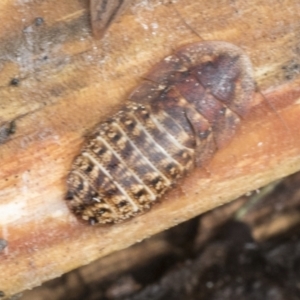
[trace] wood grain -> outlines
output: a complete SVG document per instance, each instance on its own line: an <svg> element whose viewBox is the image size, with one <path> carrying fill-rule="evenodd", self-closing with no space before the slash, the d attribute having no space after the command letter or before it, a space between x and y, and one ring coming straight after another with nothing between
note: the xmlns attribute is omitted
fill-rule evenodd
<svg viewBox="0 0 300 300"><path fill-rule="evenodd" d="M300 32L299 16L300 8L298 0L275 1L221 1L205 1L179 0L172 4L159 0L134 2L120 20L112 25L103 40L94 40L91 34L88 1L16 1L8 0L0 2L0 17L2 24L0 31L0 129L7 128L14 121L15 132L0 138L0 237L9 243L0 254L0 290L9 295L34 287L49 279L115 251L126 247L147 237L233 199L246 192L257 188L300 169L300 141L298 137L300 129L299 48L298 36ZM80 223L69 211L63 199L66 191L66 177L74 157L78 152L85 137L96 124L119 109L135 86L142 81L142 77L153 65L178 47L191 42L199 41L200 37L205 40L224 40L240 46L250 57L255 69L255 78L259 91L256 95L254 107L248 117L243 121L242 128L229 146L218 153L206 170L197 169L176 189L167 194L164 200L148 213L122 224L108 227L90 227ZM36 18L43 18L44 22L37 26ZM13 78L18 79L18 84L12 84Z"/></svg>

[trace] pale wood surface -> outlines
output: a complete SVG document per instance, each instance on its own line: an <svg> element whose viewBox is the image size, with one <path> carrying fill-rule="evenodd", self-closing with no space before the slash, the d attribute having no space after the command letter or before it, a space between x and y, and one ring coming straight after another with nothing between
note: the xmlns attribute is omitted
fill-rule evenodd
<svg viewBox="0 0 300 300"><path fill-rule="evenodd" d="M300 5L297 0L275 1L211 1L179 0L172 4L167 1L135 1L125 14L111 28L102 40L92 39L87 1L17 1L7 0L0 2L0 114L0 128L6 128L15 119L15 134L0 137L0 237L8 241L8 246L0 254L0 290L9 295L37 285L112 252L126 247L138 241L233 199L240 195L300 169L300 107L299 46L298 42ZM142 81L142 76L157 62L178 47L187 43L199 41L200 37L205 40L223 40L234 43L244 49L253 62L257 84L264 97L259 92L255 98L257 104L243 124L242 128L230 145L218 153L206 170L195 170L179 187L168 194L163 201L148 213L123 224L105 227L90 227L80 223L70 213L63 199L66 190L65 179L73 159L78 152L86 134L97 123L119 108L135 85ZM39 26L34 25L36 17L44 17L44 23ZM19 78L19 86L10 85L12 78Z"/></svg>

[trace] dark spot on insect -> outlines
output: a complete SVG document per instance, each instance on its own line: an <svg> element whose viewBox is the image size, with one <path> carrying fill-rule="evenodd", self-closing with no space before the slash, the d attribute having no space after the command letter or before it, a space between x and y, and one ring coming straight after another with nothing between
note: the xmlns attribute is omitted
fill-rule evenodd
<svg viewBox="0 0 300 300"><path fill-rule="evenodd" d="M0 239L0 252L4 250L7 246L8 244L6 240L1 238Z"/></svg>
<svg viewBox="0 0 300 300"><path fill-rule="evenodd" d="M35 17L34 23L36 26L40 26L44 23L44 19L41 17L37 17L36 19Z"/></svg>
<svg viewBox="0 0 300 300"><path fill-rule="evenodd" d="M117 206L119 208L121 208L127 205L127 201L122 201L118 203Z"/></svg>
<svg viewBox="0 0 300 300"><path fill-rule="evenodd" d="M78 186L78 190L80 191L83 190L84 186L83 182L81 181Z"/></svg>
<svg viewBox="0 0 300 300"><path fill-rule="evenodd" d="M144 196L145 191L146 190L142 189L140 190L136 193L135 194L136 198L140 198L143 194Z"/></svg>
<svg viewBox="0 0 300 300"><path fill-rule="evenodd" d="M66 200L73 200L74 198L74 193L70 191L68 191L65 197Z"/></svg>
<svg viewBox="0 0 300 300"><path fill-rule="evenodd" d="M112 141L117 142L119 139L120 141L121 135L117 134L116 134L115 134L112 139Z"/></svg>
<svg viewBox="0 0 300 300"><path fill-rule="evenodd" d="M186 150L181 150L183 151L180 151L178 155L182 157L184 157L188 156L188 154Z"/></svg>
<svg viewBox="0 0 300 300"><path fill-rule="evenodd" d="M119 163L115 157L113 157L111 161L108 163L107 167L108 171L110 169L114 169L118 167L119 165Z"/></svg>
<svg viewBox="0 0 300 300"><path fill-rule="evenodd" d="M106 192L107 195L112 196L116 194L117 192L118 191L114 188L110 188L112 189L108 189Z"/></svg>
<svg viewBox="0 0 300 300"><path fill-rule="evenodd" d="M49 57L46 55L44 57L43 55L43 60L48 60Z"/></svg>
<svg viewBox="0 0 300 300"><path fill-rule="evenodd" d="M75 213L78 214L82 213L82 212L84 209L84 205L80 205L76 206L76 208L74 210Z"/></svg>
<svg viewBox="0 0 300 300"><path fill-rule="evenodd" d="M205 130L207 131L203 131L199 133L199 136L201 140L205 140L211 133L211 131L209 130Z"/></svg>
<svg viewBox="0 0 300 300"><path fill-rule="evenodd" d="M151 180L151 185L155 186L159 181L160 183L160 177L155 177L155 178Z"/></svg>
<svg viewBox="0 0 300 300"><path fill-rule="evenodd" d="M143 118L149 118L149 112L143 108L141 110L140 108L141 114L142 114Z"/></svg>
<svg viewBox="0 0 300 300"><path fill-rule="evenodd" d="M174 168L174 164L173 163L169 163L166 167L167 170L172 170L170 169Z"/></svg>
<svg viewBox="0 0 300 300"><path fill-rule="evenodd" d="M212 61L208 61L204 63L204 69L207 70L207 71L215 68L214 63Z"/></svg>
<svg viewBox="0 0 300 300"><path fill-rule="evenodd" d="M102 155L107 151L106 148L103 147L99 149L97 153L97 154L101 156Z"/></svg>
<svg viewBox="0 0 300 300"><path fill-rule="evenodd" d="M86 167L86 172L89 173L93 170L93 165L88 165L87 169Z"/></svg>
<svg viewBox="0 0 300 300"><path fill-rule="evenodd" d="M130 130L133 130L135 128L136 124L134 121L130 120L126 120L125 122L125 126Z"/></svg>
<svg viewBox="0 0 300 300"><path fill-rule="evenodd" d="M18 78L13 78L12 80L11 78L10 85L14 86L18 86L20 82Z"/></svg>
<svg viewBox="0 0 300 300"><path fill-rule="evenodd" d="M100 194L94 191L93 193L92 191L92 197L98 197L99 195Z"/></svg>

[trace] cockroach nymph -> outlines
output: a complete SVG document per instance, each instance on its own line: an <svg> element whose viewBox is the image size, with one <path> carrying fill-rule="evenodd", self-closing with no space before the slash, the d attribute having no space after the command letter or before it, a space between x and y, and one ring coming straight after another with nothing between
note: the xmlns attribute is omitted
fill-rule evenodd
<svg viewBox="0 0 300 300"><path fill-rule="evenodd" d="M74 161L67 180L68 186L67 198L70 208L76 215L92 224L98 223L102 224L119 223L147 211L172 187L193 168L203 166L210 160L217 150L223 147L232 139L242 119L249 110L255 88L250 60L239 47L225 42L211 41L190 44L179 49L172 55L167 57L160 62L145 76L146 80L134 90L124 108L107 120L97 126Z"/></svg>

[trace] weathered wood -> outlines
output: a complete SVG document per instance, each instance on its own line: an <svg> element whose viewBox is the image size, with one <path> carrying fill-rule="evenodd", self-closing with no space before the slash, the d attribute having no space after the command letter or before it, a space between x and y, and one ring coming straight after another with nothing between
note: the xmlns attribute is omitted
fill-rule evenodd
<svg viewBox="0 0 300 300"><path fill-rule="evenodd" d="M0 158L1 162L0 179L0 237L9 243L0 254L0 290L9 295L37 285L46 280L57 276L138 241L233 199L240 195L300 169L300 141L298 137L300 129L300 90L298 42L300 9L297 0L288 0L283 3L269 0L244 2L220 1L204 1L182 0L170 5L159 0L147 1L136 1L120 21L114 24L102 40L96 41L92 39L87 2L71 1L47 1L17 2L9 0L0 3L0 17L2 24L0 31L0 127L7 136L0 135ZM242 128L230 145L218 153L205 171L198 169L185 179L179 187L168 193L163 201L149 212L123 224L105 227L90 227L80 223L69 211L64 200L66 189L65 179L73 159L78 152L86 134L98 123L114 112L126 101L126 97L149 69L162 58L171 53L173 49L190 42L199 41L200 37L205 40L224 40L240 46L250 57L255 68L255 79L261 92L256 95L256 104L248 118L244 120ZM15 133L6 134L10 124L14 124Z"/></svg>

